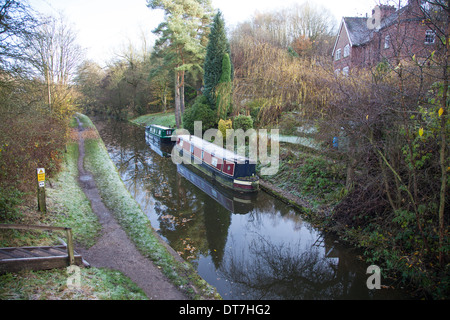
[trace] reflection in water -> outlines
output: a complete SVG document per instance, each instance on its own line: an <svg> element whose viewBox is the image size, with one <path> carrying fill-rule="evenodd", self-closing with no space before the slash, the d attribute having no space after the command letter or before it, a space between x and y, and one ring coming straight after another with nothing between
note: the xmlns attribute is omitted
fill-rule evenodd
<svg viewBox="0 0 450 320"><path fill-rule="evenodd" d="M351 297L350 293L354 285L358 285L355 281L355 275L341 266L339 259L333 259L324 255L322 247L312 246L308 248L302 248L301 243L285 243L275 244L267 241L263 235L258 235L249 245L248 249L239 254L231 255L229 260L220 268L221 273L237 285L243 288L239 290L247 292L247 298L256 299L333 299Z"/></svg>
<svg viewBox="0 0 450 320"><path fill-rule="evenodd" d="M178 173L193 184L193 185L201 190L223 207L232 213L246 214L250 212L253 208L252 198L254 198L254 194L246 193L241 193L221 187L216 181L209 179L192 166L189 168L182 164L178 164L177 169Z"/></svg>
<svg viewBox="0 0 450 320"><path fill-rule="evenodd" d="M366 286L366 265L359 263L348 249L339 247L331 237L324 236L303 220L296 210L262 191L252 195L243 195L234 193L217 185L206 177L187 166L176 166L170 159L170 146L160 145L158 141L146 139L144 129L125 123L95 122L113 161L116 165L125 184L162 238L186 260L191 262L201 276L218 290L224 299L357 299L388 298L397 292L386 290L369 291Z"/></svg>

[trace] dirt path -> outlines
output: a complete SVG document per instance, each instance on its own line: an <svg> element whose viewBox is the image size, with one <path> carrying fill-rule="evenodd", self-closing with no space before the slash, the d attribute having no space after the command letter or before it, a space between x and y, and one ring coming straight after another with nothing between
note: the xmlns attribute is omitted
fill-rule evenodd
<svg viewBox="0 0 450 320"><path fill-rule="evenodd" d="M77 118L79 126L79 157L78 161L79 179L79 184L85 193L91 204L93 212L97 214L99 221L103 227L102 234L95 245L88 249L76 247L77 250L92 267L108 268L120 271L130 278L133 281L145 292L149 299L162 300L183 300L187 299L162 273L151 261L140 254L133 242L129 240L125 232L116 221L112 214L103 203L92 174L84 169L83 163L85 154L84 141L82 136L83 126Z"/></svg>

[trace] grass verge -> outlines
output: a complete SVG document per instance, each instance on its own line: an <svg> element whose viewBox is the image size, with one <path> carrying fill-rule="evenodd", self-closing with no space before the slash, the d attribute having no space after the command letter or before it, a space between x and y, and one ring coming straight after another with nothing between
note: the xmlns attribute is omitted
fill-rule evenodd
<svg viewBox="0 0 450 320"><path fill-rule="evenodd" d="M131 120L129 121L140 126L147 126L151 124L155 124L168 127L175 127L176 125L175 117L174 112L166 112L168 113L163 113L147 114Z"/></svg>
<svg viewBox="0 0 450 320"><path fill-rule="evenodd" d="M80 268L80 277L81 281L80 286L73 288L67 286L67 280L69 275L65 269L58 269L46 271L25 271L18 273L9 273L0 277L0 299L3 300L143 300L147 299L145 293L135 284L121 273L117 271L99 268Z"/></svg>

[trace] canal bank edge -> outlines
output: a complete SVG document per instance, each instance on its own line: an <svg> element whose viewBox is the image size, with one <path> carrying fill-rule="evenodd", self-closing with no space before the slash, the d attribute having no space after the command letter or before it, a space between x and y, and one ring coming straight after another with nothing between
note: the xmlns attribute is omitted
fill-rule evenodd
<svg viewBox="0 0 450 320"><path fill-rule="evenodd" d="M86 138L86 153L85 164L96 180L100 193L107 207L112 211L114 216L141 253L153 261L154 263L172 283L178 287L191 299L205 300L210 299L221 299L216 289L203 280L189 263L185 261L157 234L139 205L126 188L115 165L110 158L107 150L95 126L89 117L77 113L77 117L95 131L97 136L93 139Z"/></svg>

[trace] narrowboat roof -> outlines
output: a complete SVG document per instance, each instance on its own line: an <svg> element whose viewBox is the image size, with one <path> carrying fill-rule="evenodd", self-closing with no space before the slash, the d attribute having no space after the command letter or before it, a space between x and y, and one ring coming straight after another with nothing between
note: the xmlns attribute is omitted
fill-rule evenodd
<svg viewBox="0 0 450 320"><path fill-rule="evenodd" d="M185 141L189 141L201 149L219 158L234 161L244 162L250 158L241 156L229 150L223 148L213 143L208 142L196 136L190 135L192 136L186 135L180 135L176 137L183 139L181 140Z"/></svg>
<svg viewBox="0 0 450 320"><path fill-rule="evenodd" d="M159 125L153 124L152 124L149 126L147 127L153 127L165 130L172 130L172 128L167 127Z"/></svg>

